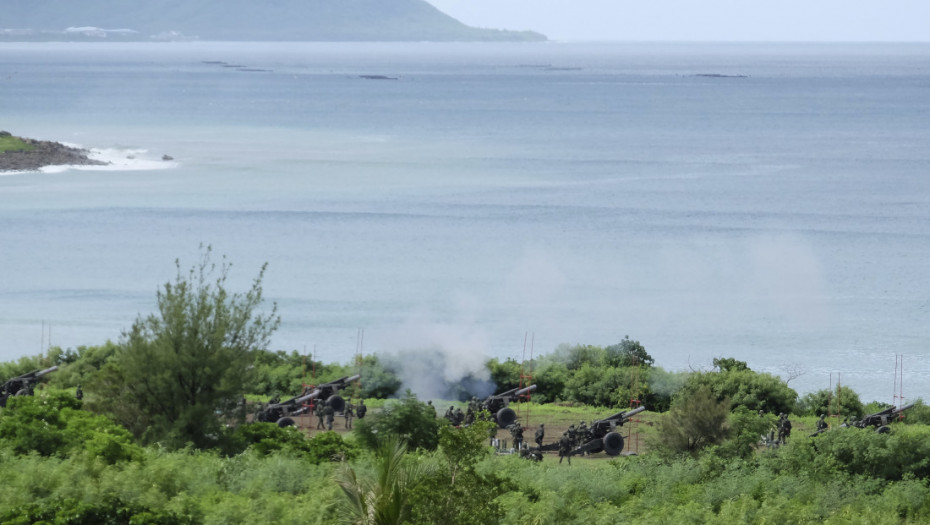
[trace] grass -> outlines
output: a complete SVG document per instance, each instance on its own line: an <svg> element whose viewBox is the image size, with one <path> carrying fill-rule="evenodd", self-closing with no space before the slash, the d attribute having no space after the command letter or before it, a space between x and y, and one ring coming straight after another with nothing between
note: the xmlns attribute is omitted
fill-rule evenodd
<svg viewBox="0 0 930 525"><path fill-rule="evenodd" d="M18 137L4 135L0 137L0 154L10 151L29 151L35 148Z"/></svg>

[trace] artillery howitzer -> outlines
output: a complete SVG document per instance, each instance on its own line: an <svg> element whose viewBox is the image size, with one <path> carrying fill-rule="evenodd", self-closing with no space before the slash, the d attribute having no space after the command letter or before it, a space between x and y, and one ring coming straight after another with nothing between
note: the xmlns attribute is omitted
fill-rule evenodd
<svg viewBox="0 0 930 525"><path fill-rule="evenodd" d="M16 396L31 395L34 386L40 378L57 370L59 366L53 366L46 369L36 370L23 375L12 378L8 380L0 386L0 407L5 407L7 402L7 398L11 396Z"/></svg>
<svg viewBox="0 0 930 525"><path fill-rule="evenodd" d="M338 393L341 388L359 379L361 375L354 375L341 378L331 382L319 385L310 391L281 402L268 404L257 413L255 420L261 422L270 422L282 427L294 426L296 422L290 417L303 414L311 410L313 406L320 402L332 408L334 412L339 413L345 410L346 402Z"/></svg>
<svg viewBox="0 0 930 525"><path fill-rule="evenodd" d="M508 406L510 402L515 401L522 396L526 396L537 388L535 384L521 389L517 388L498 394L489 396L481 402L480 409L488 411L500 428L506 428L516 422L517 418L516 412Z"/></svg>
<svg viewBox="0 0 930 525"><path fill-rule="evenodd" d="M890 432L889 424L894 421L903 418L902 412L914 406L914 403L910 403L899 408L892 406L885 409L879 412L865 416L861 419L842 426L853 426L859 428L875 427L878 433L886 433Z"/></svg>
<svg viewBox="0 0 930 525"><path fill-rule="evenodd" d="M587 453L595 453L603 451L610 456L618 456L624 448L624 437L616 431L618 427L629 421L633 416L647 410L642 406L627 412L620 412L603 419L592 422L585 436L579 437L584 443L571 451L571 455L575 455Z"/></svg>

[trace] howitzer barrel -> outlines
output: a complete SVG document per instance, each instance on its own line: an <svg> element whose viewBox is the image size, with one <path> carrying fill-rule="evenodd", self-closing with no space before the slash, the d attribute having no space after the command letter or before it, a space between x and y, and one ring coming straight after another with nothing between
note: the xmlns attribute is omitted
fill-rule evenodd
<svg viewBox="0 0 930 525"><path fill-rule="evenodd" d="M538 386L534 384L514 392L513 397L517 397L525 395L532 392L536 390L537 387Z"/></svg>
<svg viewBox="0 0 930 525"><path fill-rule="evenodd" d="M302 396L297 397L292 400L294 404L302 404L313 399L317 398L321 394L321 390L315 389L307 394Z"/></svg>
<svg viewBox="0 0 930 525"><path fill-rule="evenodd" d="M493 399L504 399L513 396L516 391L517 393L518 388L516 388L497 394L493 394L489 396L484 400L487 402Z"/></svg>
<svg viewBox="0 0 930 525"><path fill-rule="evenodd" d="M59 366L55 365L46 369L36 372L35 377L41 377L57 370Z"/></svg>
<svg viewBox="0 0 930 525"><path fill-rule="evenodd" d="M642 406L637 408L626 412L622 411L612 415L600 421L620 420L624 420L635 415L640 413L646 410L646 407Z"/></svg>
<svg viewBox="0 0 930 525"><path fill-rule="evenodd" d="M331 383L327 383L327 385L337 385L335 384L341 385L349 383L358 380L361 376L357 374L355 375L346 377L335 381Z"/></svg>

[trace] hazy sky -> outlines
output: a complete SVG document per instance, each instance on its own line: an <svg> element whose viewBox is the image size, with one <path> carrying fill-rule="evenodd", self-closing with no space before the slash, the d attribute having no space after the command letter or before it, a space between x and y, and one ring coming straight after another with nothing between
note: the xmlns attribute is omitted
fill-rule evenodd
<svg viewBox="0 0 930 525"><path fill-rule="evenodd" d="M543 33L553 40L724 41L930 41L930 0L570 0L426 0L441 10L469 25L503 29L532 29Z"/></svg>

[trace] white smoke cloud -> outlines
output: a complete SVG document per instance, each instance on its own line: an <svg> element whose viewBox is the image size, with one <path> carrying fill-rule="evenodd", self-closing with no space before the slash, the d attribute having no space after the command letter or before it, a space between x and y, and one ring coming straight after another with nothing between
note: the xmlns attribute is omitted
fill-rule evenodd
<svg viewBox="0 0 930 525"><path fill-rule="evenodd" d="M383 357L397 372L402 383L401 392L409 389L421 399L442 399L449 396L451 387L462 383L473 395L484 396L493 393L494 385L490 383L490 377L485 365L489 357L487 332L469 321L455 323L433 321L422 314L410 318L403 324L385 336Z"/></svg>

